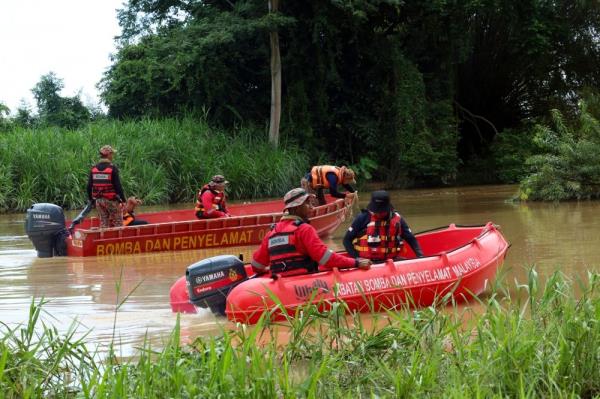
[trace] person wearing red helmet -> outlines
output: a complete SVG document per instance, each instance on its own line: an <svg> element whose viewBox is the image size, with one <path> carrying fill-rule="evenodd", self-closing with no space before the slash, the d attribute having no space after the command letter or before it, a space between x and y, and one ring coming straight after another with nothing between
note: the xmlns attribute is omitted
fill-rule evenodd
<svg viewBox="0 0 600 399"><path fill-rule="evenodd" d="M99 215L101 228L122 226L123 222L122 206L125 196L121 185L118 167L112 163L115 151L110 145L104 145L99 151L101 159L97 164L93 166L89 174L87 188L88 200L94 202Z"/></svg>
<svg viewBox="0 0 600 399"><path fill-rule="evenodd" d="M357 267L363 269L368 269L372 263L369 259L355 258L350 258L332 251L327 247L319 237L314 227L309 224L308 217L312 209L310 201L315 196L300 188L295 188L287 193L284 198L284 215L265 236L260 246L253 254L251 265L256 273L261 274L269 271L273 274L286 276L291 275L310 273L318 271L320 266L326 269L335 268L350 268Z"/></svg>

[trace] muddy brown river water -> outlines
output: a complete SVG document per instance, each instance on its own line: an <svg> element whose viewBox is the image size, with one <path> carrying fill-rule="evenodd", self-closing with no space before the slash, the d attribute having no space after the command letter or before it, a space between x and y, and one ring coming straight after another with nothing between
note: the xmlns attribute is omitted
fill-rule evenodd
<svg viewBox="0 0 600 399"><path fill-rule="evenodd" d="M43 320L64 332L74 323L78 324L78 334L88 333L87 340L105 347L112 339L125 357L134 352L146 336L159 347L173 329L178 317L170 311L169 290L171 284L185 272L186 266L206 257L226 253L243 254L248 260L254 248L248 247L86 258L38 258L24 231L24 214L0 215L0 321L11 327L27 321L29 307L33 299L48 301L43 307ZM572 278L584 276L587 270L600 271L600 201L516 204L506 201L516 192L517 186L475 186L471 187L392 191L392 202L416 232L453 223L471 225L492 221L500 226L511 246L505 264L505 278L512 286L515 279L525 281L527 268L534 266L542 278L559 269ZM192 315L180 315L182 341L188 342L198 336L217 335L230 324L223 318L217 318L207 311ZM351 220L347 220L326 242L333 248L341 250L341 239ZM360 193L360 206L365 208L369 193ZM147 210L166 209L153 207ZM116 307L127 297L122 306Z"/></svg>

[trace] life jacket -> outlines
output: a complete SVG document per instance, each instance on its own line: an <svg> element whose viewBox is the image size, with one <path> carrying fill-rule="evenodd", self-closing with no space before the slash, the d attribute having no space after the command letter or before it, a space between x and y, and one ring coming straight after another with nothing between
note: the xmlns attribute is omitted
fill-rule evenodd
<svg viewBox="0 0 600 399"><path fill-rule="evenodd" d="M108 166L101 171L98 169L98 165L94 166L91 171L92 177L92 196L94 199L103 198L111 200L115 199L117 195L112 179L112 173L113 169L112 164L108 164Z"/></svg>
<svg viewBox="0 0 600 399"><path fill-rule="evenodd" d="M126 226L132 223L135 219L135 215L133 211L131 212L129 212L125 211L123 215L123 225Z"/></svg>
<svg viewBox="0 0 600 399"><path fill-rule="evenodd" d="M287 276L292 275L308 273L312 273L318 271L318 264L305 254L300 253L296 247L297 239L295 233L303 222L299 220L291 224L287 224L282 227L278 224L274 226L270 232L268 232L265 238L268 243L268 251L270 259L270 270L272 274L283 274Z"/></svg>
<svg viewBox="0 0 600 399"><path fill-rule="evenodd" d="M329 183L326 177L326 173L333 173L336 175L338 182L342 182L342 173L341 168L335 166L327 165L320 166L314 166L311 170L311 187L314 189L325 188L329 188Z"/></svg>
<svg viewBox="0 0 600 399"><path fill-rule="evenodd" d="M221 192L211 189L209 185L205 184L199 191L197 196L197 200L195 206L195 211L204 213L206 210L203 205L202 196L206 191L210 191L214 194L212 207L216 210L221 211L225 211L223 205L225 198L225 193Z"/></svg>
<svg viewBox="0 0 600 399"><path fill-rule="evenodd" d="M403 246L401 222L401 216L398 212L393 212L388 219L380 219L370 213L370 219L363 233L355 240L354 247L358 252L360 257L377 261L391 259L400 255Z"/></svg>

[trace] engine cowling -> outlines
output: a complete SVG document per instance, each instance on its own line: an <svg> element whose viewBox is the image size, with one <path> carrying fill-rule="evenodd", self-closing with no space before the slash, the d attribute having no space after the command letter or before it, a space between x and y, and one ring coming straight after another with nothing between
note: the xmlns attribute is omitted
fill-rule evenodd
<svg viewBox="0 0 600 399"><path fill-rule="evenodd" d="M243 262L238 258L232 255L221 255L202 260L191 265L186 270L186 275L187 285L190 302L199 307L208 308L215 314L224 315L225 311L226 297L233 288L248 278Z"/></svg>
<svg viewBox="0 0 600 399"><path fill-rule="evenodd" d="M63 209L59 206L49 203L39 203L31 206L27 211L25 223L25 231L37 251L38 257L66 256L66 244L65 240L68 235L68 231L65 227L65 219Z"/></svg>

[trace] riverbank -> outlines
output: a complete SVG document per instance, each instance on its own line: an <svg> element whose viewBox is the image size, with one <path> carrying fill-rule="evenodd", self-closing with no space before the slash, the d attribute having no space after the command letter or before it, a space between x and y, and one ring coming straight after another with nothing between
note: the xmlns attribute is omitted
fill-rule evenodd
<svg viewBox="0 0 600 399"><path fill-rule="evenodd" d="M28 324L3 333L0 343L0 386L7 397L45 396L64 397L217 397L371 397L466 397L509 397L558 396L592 397L600 393L600 355L597 344L600 340L600 275L589 273L583 289L574 292L575 284L560 273L554 274L542 285L532 269L528 281L513 287L496 286L488 296L466 307L444 307L415 310L406 309L380 316L384 322L376 328L366 328L357 317L346 317L343 303L328 314L320 314L308 307L300 317L289 322L289 341L282 345L268 338L283 328L264 321L256 328L239 327L224 330L222 336L214 338L199 338L190 346L180 346L180 328L176 327L169 342L158 352L145 343L132 360L117 359L118 346L116 342L107 358L101 359L84 339L74 339L72 332L59 337L51 327L38 325L43 305L32 305Z"/></svg>
<svg viewBox="0 0 600 399"><path fill-rule="evenodd" d="M110 120L94 122L79 130L71 131L55 128L35 129L17 129L0 135L0 200L0 212L23 211L36 202L50 202L61 206L65 209L81 209L87 200L86 189L89 170L99 157L98 150L103 144L110 144L118 150L114 162L120 169L125 195L135 195L143 199L145 204L163 204L193 201L198 189L216 174L223 174L231 184L228 191L231 199L248 199L280 196L297 185L309 166L307 155L300 149L290 145L274 149L266 140L266 133L250 129L242 129L232 132L217 129L200 120L187 118L182 120L170 119L150 121L125 122Z"/></svg>

